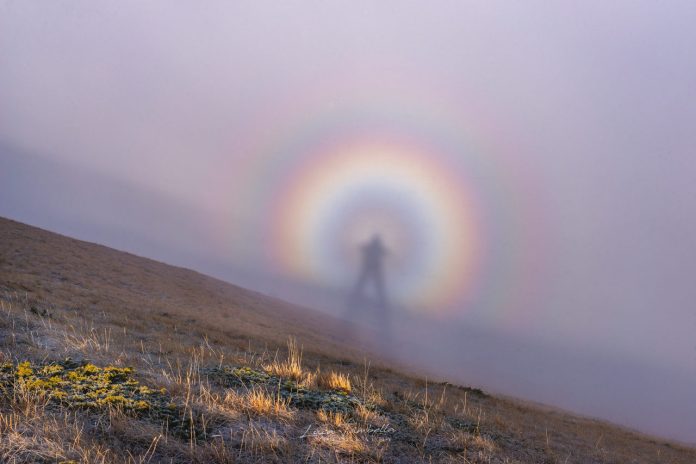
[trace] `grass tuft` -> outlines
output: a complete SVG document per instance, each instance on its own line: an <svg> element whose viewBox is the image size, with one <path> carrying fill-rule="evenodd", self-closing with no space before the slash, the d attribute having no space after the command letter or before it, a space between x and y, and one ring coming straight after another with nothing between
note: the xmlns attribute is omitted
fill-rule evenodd
<svg viewBox="0 0 696 464"><path fill-rule="evenodd" d="M330 425L334 427L339 428L343 426L349 422L347 416L339 412L327 411L323 409L317 410L317 417L320 422Z"/></svg>
<svg viewBox="0 0 696 464"><path fill-rule="evenodd" d="M305 371L302 367L302 351L298 347L295 337L290 337L287 342L288 350L288 354L286 359L282 361L275 359L272 363L266 364L263 367L268 374L283 378L292 380L303 386L310 387L316 383L316 373Z"/></svg>
<svg viewBox="0 0 696 464"><path fill-rule="evenodd" d="M250 417L268 417L284 419L291 419L293 416L293 412L289 407L289 400L283 398L279 395L274 395L270 393L265 389L260 387L255 387L242 393L232 390L228 391L223 402L233 410L242 410Z"/></svg>
<svg viewBox="0 0 696 464"><path fill-rule="evenodd" d="M346 393L351 393L352 389L350 379L348 375L332 371L325 374L321 374L318 376L317 383L320 388L339 391Z"/></svg>

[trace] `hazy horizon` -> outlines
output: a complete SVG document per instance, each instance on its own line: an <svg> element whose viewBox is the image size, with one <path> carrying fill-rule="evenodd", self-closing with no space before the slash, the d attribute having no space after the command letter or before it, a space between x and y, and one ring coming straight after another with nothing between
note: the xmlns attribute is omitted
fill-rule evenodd
<svg viewBox="0 0 696 464"><path fill-rule="evenodd" d="M0 6L0 215L203 272L279 297L339 314L359 270L359 248L374 232L384 236L386 287L396 312L403 311L402 336L414 329L409 320L432 321L423 331L430 357L451 373L459 354L472 348L464 330L490 335L486 353L462 362L474 378L500 391L600 415L614 397L621 406L604 417L659 434L695 443L696 415L689 393L696 384L696 217L692 201L696 196L696 61L696 3L582 2L549 5L541 2L439 2L426 6L417 2L272 4L210 2L197 6L168 2L86 2L50 3L5 1ZM554 371L570 384L572 364L587 366L588 381L610 386L596 404L578 388L544 392L532 376L552 383ZM512 369L513 361L549 367L544 374ZM443 324L462 331L437 340L432 328ZM628 386L639 390L633 404L617 400ZM667 400L654 390L662 382L676 390ZM641 375L655 376L634 386Z"/></svg>

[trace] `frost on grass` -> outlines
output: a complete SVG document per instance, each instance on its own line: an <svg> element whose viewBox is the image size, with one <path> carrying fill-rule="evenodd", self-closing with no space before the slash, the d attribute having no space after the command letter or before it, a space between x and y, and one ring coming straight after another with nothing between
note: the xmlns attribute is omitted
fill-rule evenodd
<svg viewBox="0 0 696 464"><path fill-rule="evenodd" d="M246 366L238 367L230 366L208 368L206 372L211 379L227 387L238 388L262 387L284 399L291 405L300 408L315 410L322 410L326 412L346 414L353 412L358 406L371 407L358 398L343 390L335 389L322 390L309 388L299 384L293 379L280 377L268 372Z"/></svg>

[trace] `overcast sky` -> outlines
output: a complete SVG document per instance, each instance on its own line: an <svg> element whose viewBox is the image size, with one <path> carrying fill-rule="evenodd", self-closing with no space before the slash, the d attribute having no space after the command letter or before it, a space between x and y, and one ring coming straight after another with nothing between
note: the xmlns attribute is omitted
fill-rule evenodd
<svg viewBox="0 0 696 464"><path fill-rule="evenodd" d="M477 204L477 219L471 221L482 251L463 287L472 288L463 298L447 300L448 309L437 317L456 318L503 332L669 368L694 380L696 373L696 8L694 1L462 2L349 2L1 1L0 9L0 215L197 269L311 304L307 288L338 288L335 283L309 278L287 257L268 256L269 219L283 177L328 140L373 141L384 133L428 147L419 155L451 169L465 185L452 204ZM399 265L419 270L403 277L410 282L437 274L436 244L417 246L471 231L441 231L417 213L409 213L395 222L414 226ZM411 181L424 183L424 205L440 202L417 174ZM453 269L468 269L465 262L448 261ZM292 233L278 232L292 249ZM448 170L435 167L431 177ZM325 219L335 226L345 219Z"/></svg>

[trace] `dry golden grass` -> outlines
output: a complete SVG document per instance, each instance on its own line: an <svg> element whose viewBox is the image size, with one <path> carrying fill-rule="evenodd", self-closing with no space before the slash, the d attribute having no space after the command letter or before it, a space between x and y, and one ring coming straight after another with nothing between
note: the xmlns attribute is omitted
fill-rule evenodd
<svg viewBox="0 0 696 464"><path fill-rule="evenodd" d="M293 380L304 386L313 386L316 382L316 374L312 372L307 371L302 368L302 350L297 345L296 337L289 337L287 344L288 349L288 353L285 360L279 361L276 356L273 362L263 365L264 369L271 374L276 376Z"/></svg>
<svg viewBox="0 0 696 464"><path fill-rule="evenodd" d="M0 419L0 463L41 462L54 460L96 463L113 462L113 453L106 444L95 442L86 431L87 425L84 417L79 414L56 414L47 408L48 401L44 396L25 391L20 391L10 397L5 397Z"/></svg>
<svg viewBox="0 0 696 464"><path fill-rule="evenodd" d="M250 422L247 427L243 430L240 446L241 451L257 462L282 462L292 455L292 448L286 437L281 436L275 428L270 429L254 422Z"/></svg>
<svg viewBox="0 0 696 464"><path fill-rule="evenodd" d="M310 437L309 442L313 447L330 449L335 461L343 462L360 462L365 460L370 457L363 455L368 453L369 449L365 442L355 435L350 433L336 433L328 431L320 431Z"/></svg>
<svg viewBox="0 0 696 464"><path fill-rule="evenodd" d="M338 343L333 319L190 271L65 237L0 218L0 362L53 361L69 357L102 366L132 366L140 384L165 389L182 412L190 433L175 433L173 428L146 417L137 417L118 410L76 410L60 406L33 391L17 387L0 394L0 463L54 463L65 461L92 463L380 462L543 463L654 463L693 464L696 460L695 449L632 432L607 423L509 399L485 396L466 388L430 382L397 371L374 356ZM208 376L207 369L224 365L249 366L321 391L348 394L360 401L351 414L302 408L281 398L271 387L223 385Z"/></svg>
<svg viewBox="0 0 696 464"><path fill-rule="evenodd" d="M269 417L288 420L292 418L294 411L289 408L289 402L276 395L270 393L261 388L255 387L243 393L238 393L234 391L228 391L223 402L234 410L242 410L250 416L256 416Z"/></svg>
<svg viewBox="0 0 696 464"><path fill-rule="evenodd" d="M337 412L328 412L324 410L317 410L317 417L320 422L330 425L336 428L340 428L348 423L345 415L341 413Z"/></svg>
<svg viewBox="0 0 696 464"><path fill-rule="evenodd" d="M376 428L385 427L389 425L389 421L387 417L381 415L374 410L369 409L363 405L359 405L355 410L353 415L359 425L363 427L369 427Z"/></svg>
<svg viewBox="0 0 696 464"><path fill-rule="evenodd" d="M352 389L350 379L348 375L343 373L338 373L332 370L331 372L320 374L317 378L317 385L322 388L341 391L347 393L351 393Z"/></svg>

